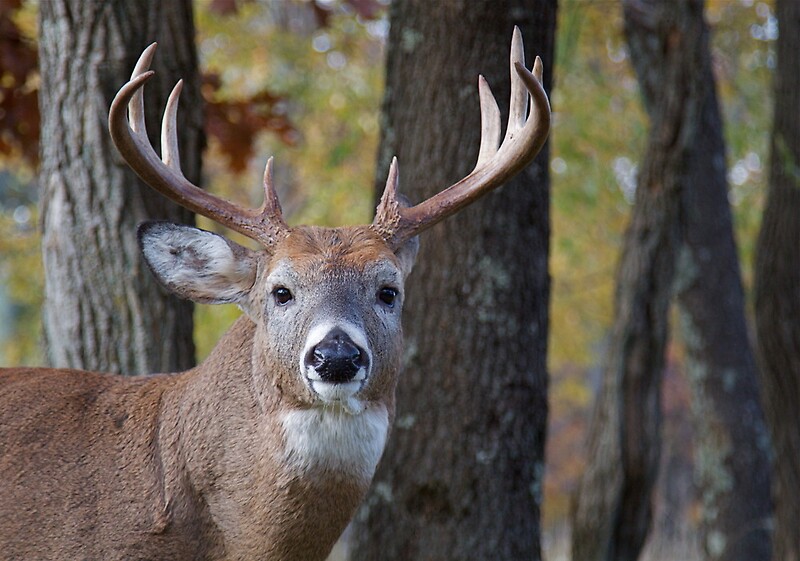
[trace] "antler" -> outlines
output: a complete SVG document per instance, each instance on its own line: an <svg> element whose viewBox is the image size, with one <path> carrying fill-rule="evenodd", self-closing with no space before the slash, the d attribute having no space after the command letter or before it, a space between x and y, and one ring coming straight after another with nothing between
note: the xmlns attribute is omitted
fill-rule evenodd
<svg viewBox="0 0 800 561"><path fill-rule="evenodd" d="M267 246L271 246L290 230L283 219L279 201L272 182L272 157L267 162L264 177L265 201L259 210L244 209L235 204L210 194L187 180L180 169L176 121L178 101L182 87L182 80L178 82L170 94L163 117L161 142L162 154L160 160L148 139L145 124L143 86L155 73L149 70L157 44L153 43L143 51L135 67L130 80L119 90L112 103L109 114L109 128L113 142L130 167L150 186L176 203L198 214L202 215Z"/></svg>
<svg viewBox="0 0 800 561"><path fill-rule="evenodd" d="M512 40L510 61L511 71L511 95L509 120L505 137L500 145L501 127L500 112L495 99L485 79L479 75L479 92L481 111L481 142L477 164L471 173L453 185L415 206L407 206L397 192L398 174L396 157L392 161L386 185L372 226L392 247L397 248L405 241L460 210L510 179L530 163L545 143L550 127L550 103L542 85L542 62L537 56L532 73L524 66L524 54L521 31L515 26ZM530 97L530 113L526 121L528 93Z"/></svg>

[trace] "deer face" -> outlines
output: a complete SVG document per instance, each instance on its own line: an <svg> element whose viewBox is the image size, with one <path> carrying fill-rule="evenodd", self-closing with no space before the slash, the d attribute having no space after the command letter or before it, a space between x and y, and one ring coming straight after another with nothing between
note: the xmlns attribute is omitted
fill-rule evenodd
<svg viewBox="0 0 800 561"><path fill-rule="evenodd" d="M139 240L146 261L159 281L176 295L201 303L237 303L257 326L254 342L254 361L270 371L270 377L285 395L308 405L340 406L351 413L359 413L367 402L382 398L393 391L400 364L402 344L401 313L404 296L404 281L412 267L417 247L416 238L393 251L369 226L334 229L303 227L293 229L268 251L252 251L216 234L190 227L151 221L140 228Z"/></svg>

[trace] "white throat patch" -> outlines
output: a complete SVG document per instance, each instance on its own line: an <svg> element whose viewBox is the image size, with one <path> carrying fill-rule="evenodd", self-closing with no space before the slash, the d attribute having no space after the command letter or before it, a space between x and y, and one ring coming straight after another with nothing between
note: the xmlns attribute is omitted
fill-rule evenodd
<svg viewBox="0 0 800 561"><path fill-rule="evenodd" d="M385 446L388 430L388 412L384 405L370 405L359 414L353 415L338 407L325 407L291 411L283 415L281 419L285 438L285 458L288 463L303 471L314 469L343 472L361 477L367 480L372 478Z"/></svg>

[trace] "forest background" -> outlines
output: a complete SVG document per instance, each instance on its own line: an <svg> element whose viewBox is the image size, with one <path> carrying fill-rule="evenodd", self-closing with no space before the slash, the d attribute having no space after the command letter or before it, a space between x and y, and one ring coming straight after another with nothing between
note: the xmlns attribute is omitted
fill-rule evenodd
<svg viewBox="0 0 800 561"><path fill-rule="evenodd" d="M290 222L335 225L369 222L375 209L373 190L388 20L385 4L379 1L317 1L309 11L308 3L196 1L197 45L203 72L209 139L204 161L204 185L217 193L255 206L260 195L260 178L267 155L275 155L282 204ZM645 146L647 124L623 37L621 6L616 0L563 0L559 3L556 61L552 99L555 121L551 137L552 219L551 272L553 283L550 335L550 412L543 528L549 557L555 559L575 483L583 468L583 446L589 409L600 382L600 365L613 315L614 273L635 190L637 166ZM36 178L38 120L35 103L38 80L36 58L36 3L1 0L0 5L0 261L0 365L44 364L40 343L42 278ZM751 294L753 254L766 193L768 145L772 106L771 82L777 29L772 3L752 0L708 0L705 15L712 29L712 56L725 122L730 191L745 288ZM679 540L691 549L693 509L690 429L685 424L689 397L682 375L682 351L679 336L670 343L665 381L665 445L655 529L671 541ZM240 312L234 307L197 306L195 339L200 360ZM200 227L215 228L200 218Z"/></svg>

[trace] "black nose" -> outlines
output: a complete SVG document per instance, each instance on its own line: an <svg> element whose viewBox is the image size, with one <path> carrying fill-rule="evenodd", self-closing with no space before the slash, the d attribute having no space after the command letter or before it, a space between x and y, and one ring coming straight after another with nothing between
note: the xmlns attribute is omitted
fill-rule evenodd
<svg viewBox="0 0 800 561"><path fill-rule="evenodd" d="M307 361L314 369L323 381L335 383L341 383L351 381L363 364L364 360L364 353L341 328L333 328L310 352Z"/></svg>

